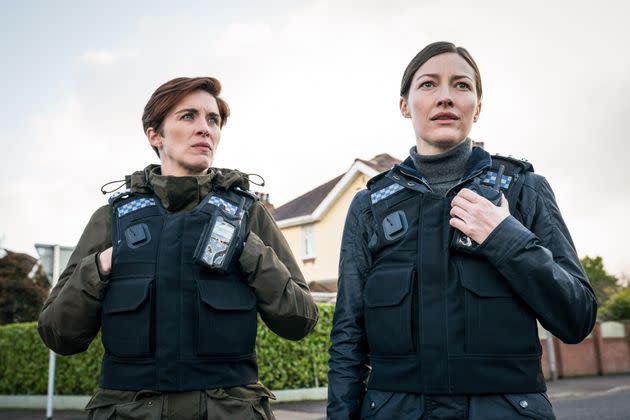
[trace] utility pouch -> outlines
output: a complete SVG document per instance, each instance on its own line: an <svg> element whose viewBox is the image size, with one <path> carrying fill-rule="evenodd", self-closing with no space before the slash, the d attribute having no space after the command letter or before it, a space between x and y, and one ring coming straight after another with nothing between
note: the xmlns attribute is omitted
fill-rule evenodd
<svg viewBox="0 0 630 420"><path fill-rule="evenodd" d="M502 194L501 193L501 181L505 167L501 164L494 185L491 187L482 185L479 178L475 178L474 182L467 188L490 201L496 206L500 206ZM458 251L470 254L475 254L479 245L469 237L456 229L455 230L451 244L452 248Z"/></svg>

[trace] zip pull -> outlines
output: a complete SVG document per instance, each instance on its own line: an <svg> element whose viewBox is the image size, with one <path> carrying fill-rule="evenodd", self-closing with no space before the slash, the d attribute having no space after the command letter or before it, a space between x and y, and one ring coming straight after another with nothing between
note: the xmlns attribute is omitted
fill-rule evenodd
<svg viewBox="0 0 630 420"><path fill-rule="evenodd" d="M111 181L102 185L100 189L103 195L114 192L118 190L125 185L126 181L124 178L123 180L119 180ZM115 184L116 183L120 183L122 184L112 190L108 191L105 190L105 187L111 184Z"/></svg>
<svg viewBox="0 0 630 420"><path fill-rule="evenodd" d="M255 185L260 186L265 186L265 182L264 178L260 175L253 173L249 174L245 174L245 175L249 182L250 182ZM256 177L260 179L260 183L254 182L251 178L252 176Z"/></svg>

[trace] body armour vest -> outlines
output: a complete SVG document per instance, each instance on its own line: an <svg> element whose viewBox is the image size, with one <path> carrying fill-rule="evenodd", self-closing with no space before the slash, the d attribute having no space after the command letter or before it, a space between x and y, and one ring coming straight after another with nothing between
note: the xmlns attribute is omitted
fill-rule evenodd
<svg viewBox="0 0 630 420"><path fill-rule="evenodd" d="M253 200L246 192L213 191L189 212L170 213L165 210L156 196L149 194L126 194L110 200L113 209L112 228L113 257L111 277L102 308L102 339L105 350L100 380L101 388L128 390L184 391L236 386L256 382L258 378L255 350L257 323L256 297L237 268L236 262L242 248L247 211ZM192 261L203 231L217 218L230 218L239 217L241 228L234 238L239 248L221 273Z"/></svg>
<svg viewBox="0 0 630 420"><path fill-rule="evenodd" d="M449 226L451 200L460 189L473 183L496 185L498 163L509 167L498 181L512 208L517 201L524 171L532 168L516 164L514 160L497 158L476 169L444 196L432 193L427 183L414 169L400 165L370 181L371 203L377 231L368 245L372 253L372 266L366 277L364 288L364 317L371 369L368 388L389 391L429 394L466 394L540 392L546 390L540 363L541 351L535 315L521 299L514 294L501 274L483 256L458 251L452 244L454 229Z"/></svg>

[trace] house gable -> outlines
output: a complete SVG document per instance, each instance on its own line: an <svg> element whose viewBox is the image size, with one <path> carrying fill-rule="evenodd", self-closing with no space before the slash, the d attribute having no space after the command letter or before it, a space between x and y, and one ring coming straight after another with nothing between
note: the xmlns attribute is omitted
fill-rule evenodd
<svg viewBox="0 0 630 420"><path fill-rule="evenodd" d="M356 177L362 174L370 178L381 172L369 165L364 161L357 159L346 173L337 177L332 180L309 192L276 209L274 216L279 227L283 228L312 223L319 221ZM297 203L301 200L308 204L300 206ZM305 209L312 209L311 213L304 213ZM326 190L326 194L321 193ZM292 214L290 210L294 211Z"/></svg>

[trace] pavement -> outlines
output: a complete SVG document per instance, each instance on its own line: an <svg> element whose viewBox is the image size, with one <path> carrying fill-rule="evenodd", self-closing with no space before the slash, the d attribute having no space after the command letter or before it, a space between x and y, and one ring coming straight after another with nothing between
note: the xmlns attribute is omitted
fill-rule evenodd
<svg viewBox="0 0 630 420"><path fill-rule="evenodd" d="M553 404L558 420L568 419L627 420L630 416L630 374L563 379L553 382L548 382L548 394ZM274 403L272 407L277 420L318 420L325 419L326 400L283 403ZM22 410L0 409L0 420L42 420L46 419L45 410ZM57 420L86 420L85 412L78 411L55 411L53 418Z"/></svg>

